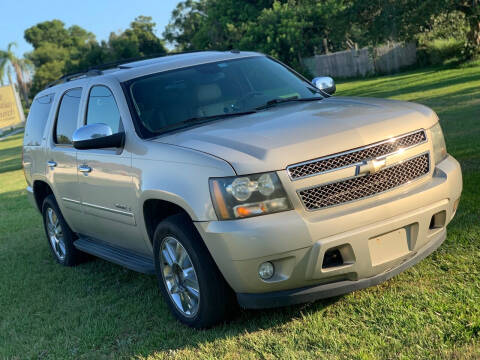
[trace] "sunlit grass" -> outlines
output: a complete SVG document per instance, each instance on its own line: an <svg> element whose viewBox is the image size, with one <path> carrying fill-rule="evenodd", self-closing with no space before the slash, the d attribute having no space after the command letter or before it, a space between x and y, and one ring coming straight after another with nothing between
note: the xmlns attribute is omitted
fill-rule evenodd
<svg viewBox="0 0 480 360"><path fill-rule="evenodd" d="M40 215L28 203L23 189L25 185L21 168L21 134L0 142L0 358L117 358L132 357L153 359L172 358L228 358L232 359L261 358L341 359L426 358L480 358L480 348L480 64L449 70L428 69L401 74L339 84L339 95L379 97L415 101L431 106L439 115L445 132L449 150L461 162L464 172L464 191L458 214L450 226L447 240L437 252L413 268L382 285L314 304L266 311L243 311L234 322L206 331L195 331L178 324L169 313L165 303L160 297L154 277L138 274L98 259L74 268L62 268L52 260L42 228Z"/></svg>

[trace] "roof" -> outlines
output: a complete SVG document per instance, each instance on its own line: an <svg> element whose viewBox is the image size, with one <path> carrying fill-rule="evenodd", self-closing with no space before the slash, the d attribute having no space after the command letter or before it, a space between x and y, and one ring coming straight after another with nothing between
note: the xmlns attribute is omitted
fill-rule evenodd
<svg viewBox="0 0 480 360"><path fill-rule="evenodd" d="M114 76L121 82L129 80L133 78L159 72L182 68L201 64L247 57L258 56L264 56L261 54L253 52L228 51L224 52L216 51L204 51L200 52L188 53L172 55L151 59L138 61L120 65L117 71L110 73Z"/></svg>
<svg viewBox="0 0 480 360"><path fill-rule="evenodd" d="M64 76L47 86L47 88L55 87L66 82L76 82L91 77L112 76L121 82L127 81L134 78L159 72L182 68L196 65L214 62L256 56L263 56L261 53L237 51L231 51L206 51L185 53L170 55L154 58L117 64L111 64L112 68L108 68L108 64L99 66L83 73L72 74ZM106 70L101 69L106 67Z"/></svg>

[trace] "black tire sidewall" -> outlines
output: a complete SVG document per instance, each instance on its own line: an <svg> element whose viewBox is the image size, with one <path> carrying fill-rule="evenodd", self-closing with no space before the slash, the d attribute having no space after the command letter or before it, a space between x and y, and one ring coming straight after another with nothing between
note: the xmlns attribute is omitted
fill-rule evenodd
<svg viewBox="0 0 480 360"><path fill-rule="evenodd" d="M73 243L75 239L75 235L74 234L66 222L63 216L53 195L48 195L43 202L42 211L43 223L46 236L49 247L56 261L60 264L67 266L72 266L78 263L80 255L78 250L74 247ZM66 254L63 260L59 259L52 247L49 236L47 228L47 208L51 208L56 214L59 220L62 230L64 238L65 248Z"/></svg>

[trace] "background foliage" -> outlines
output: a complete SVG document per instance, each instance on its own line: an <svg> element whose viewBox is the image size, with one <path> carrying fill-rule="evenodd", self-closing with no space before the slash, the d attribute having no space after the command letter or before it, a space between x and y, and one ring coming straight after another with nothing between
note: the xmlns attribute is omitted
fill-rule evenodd
<svg viewBox="0 0 480 360"><path fill-rule="evenodd" d="M108 41L97 42L94 35L86 30L76 25L66 28L64 23L59 20L45 21L25 30L25 39L33 46L34 50L25 56L35 65L35 73L32 85L32 95L41 90L49 83L68 73L74 73L101 64L119 60L155 54L161 55L167 53L163 43L154 33L155 25L151 17L139 16L130 24L130 28L121 33L111 33Z"/></svg>
<svg viewBox="0 0 480 360"><path fill-rule="evenodd" d="M25 30L25 38L34 48L24 59L12 59L10 48L0 52L0 77L10 63L15 70L19 90L25 93L24 102L28 105L28 89L31 98L48 83L67 73L77 72L105 63L132 58L167 54L164 42L170 43L175 51L240 49L258 51L278 58L301 72L307 73L300 59L316 54L332 52L356 47L375 46L391 41L415 41L419 48L419 65L439 64L451 61L459 62L475 58L480 53L480 0L257 0L185 0L178 3L172 14L171 20L164 30L161 39L155 33L155 24L149 16L136 17L128 29L119 33L111 33L108 40L99 42L91 32L76 25L67 28L61 20L45 21ZM35 70L32 84L25 81L22 72L28 71L28 64L33 64Z"/></svg>

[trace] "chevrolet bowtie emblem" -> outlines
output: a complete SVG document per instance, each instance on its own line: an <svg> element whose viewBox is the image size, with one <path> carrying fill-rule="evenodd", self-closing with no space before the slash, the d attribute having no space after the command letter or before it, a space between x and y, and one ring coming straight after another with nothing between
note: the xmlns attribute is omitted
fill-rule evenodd
<svg viewBox="0 0 480 360"><path fill-rule="evenodd" d="M367 160L363 162L363 163L356 166L356 175L364 175L373 174L381 170L386 167L386 159L373 159L371 160Z"/></svg>

